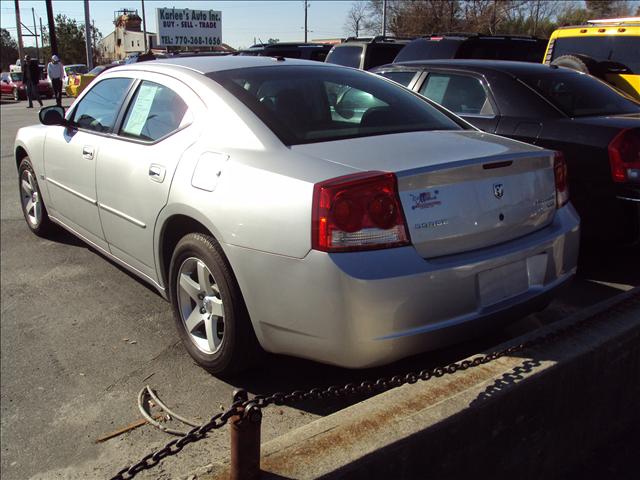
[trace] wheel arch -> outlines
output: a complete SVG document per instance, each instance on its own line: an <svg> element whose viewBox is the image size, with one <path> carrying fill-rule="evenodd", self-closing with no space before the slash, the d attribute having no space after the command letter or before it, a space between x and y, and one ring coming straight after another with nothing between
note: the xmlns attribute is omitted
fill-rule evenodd
<svg viewBox="0 0 640 480"><path fill-rule="evenodd" d="M20 165L20 164L24 158L28 156L28 154L26 150L23 146L19 145L15 149L16 169L19 169Z"/></svg>

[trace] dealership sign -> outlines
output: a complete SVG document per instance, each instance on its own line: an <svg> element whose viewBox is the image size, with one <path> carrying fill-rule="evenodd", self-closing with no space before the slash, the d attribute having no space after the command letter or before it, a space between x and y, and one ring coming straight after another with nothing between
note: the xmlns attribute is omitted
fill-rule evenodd
<svg viewBox="0 0 640 480"><path fill-rule="evenodd" d="M157 34L159 46L181 46L194 47L215 46L221 44L221 12L212 10L199 10L168 8L157 8Z"/></svg>

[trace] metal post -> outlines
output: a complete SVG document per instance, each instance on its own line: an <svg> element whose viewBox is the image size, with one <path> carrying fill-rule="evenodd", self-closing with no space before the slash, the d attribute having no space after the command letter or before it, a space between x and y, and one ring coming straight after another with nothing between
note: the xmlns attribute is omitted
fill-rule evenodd
<svg viewBox="0 0 640 480"><path fill-rule="evenodd" d="M19 5L19 1L15 0L15 8L16 22L18 43L19 57L20 61L21 69L24 73L24 68L23 64L24 60L24 49L23 45L21 25Z"/></svg>
<svg viewBox="0 0 640 480"><path fill-rule="evenodd" d="M144 50L146 53L148 49L147 46L147 41L146 20L146 16L145 11L144 0L141 0L143 26L144 44Z"/></svg>
<svg viewBox="0 0 640 480"><path fill-rule="evenodd" d="M42 41L42 47L44 50L45 40L44 31L42 23L42 19L43 18L39 17L40 30L40 34Z"/></svg>
<svg viewBox="0 0 640 480"><path fill-rule="evenodd" d="M86 50L87 60L87 66L89 70L93 69L93 54L91 40L91 24L90 19L89 0L84 0L85 31Z"/></svg>
<svg viewBox="0 0 640 480"><path fill-rule="evenodd" d="M387 20L386 22L387 10L387 1L383 0L382 25L382 37L386 36L386 26Z"/></svg>
<svg viewBox="0 0 640 480"><path fill-rule="evenodd" d="M51 55L58 55L58 50L56 34L55 25L52 6L52 0L46 0L47 17L48 21L51 52ZM16 5L18 1L16 0Z"/></svg>
<svg viewBox="0 0 640 480"><path fill-rule="evenodd" d="M307 0L304 0L304 12L305 16L304 23L304 42L307 43L308 37L307 38L308 26L308 4Z"/></svg>
<svg viewBox="0 0 640 480"><path fill-rule="evenodd" d="M37 31L37 27L35 19L35 11L33 7L32 8L33 23L36 51L36 56L39 64L40 61L39 52L38 36Z"/></svg>
<svg viewBox="0 0 640 480"><path fill-rule="evenodd" d="M262 416L261 410L257 406L250 403L242 412L241 414L231 417L230 422L231 455L229 480L258 480L260 477L260 432ZM247 392L243 390L234 391L233 401L246 401L248 398Z"/></svg>

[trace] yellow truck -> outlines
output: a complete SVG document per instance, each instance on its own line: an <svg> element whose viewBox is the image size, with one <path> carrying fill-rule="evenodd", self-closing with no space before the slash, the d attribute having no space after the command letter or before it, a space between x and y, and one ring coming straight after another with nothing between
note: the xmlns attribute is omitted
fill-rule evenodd
<svg viewBox="0 0 640 480"><path fill-rule="evenodd" d="M640 17L597 20L589 20L586 25L561 27L553 32L549 40L543 63L567 67L593 75L610 83L634 98L640 101Z"/></svg>

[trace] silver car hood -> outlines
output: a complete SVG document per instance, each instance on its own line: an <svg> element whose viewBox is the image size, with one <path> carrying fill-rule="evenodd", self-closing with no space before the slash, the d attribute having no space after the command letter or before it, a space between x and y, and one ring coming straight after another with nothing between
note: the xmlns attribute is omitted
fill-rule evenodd
<svg viewBox="0 0 640 480"><path fill-rule="evenodd" d="M360 138L292 146L293 151L364 171L373 170L399 172L471 159L475 159L540 151L538 147L483 132L467 130L463 131L442 131L412 132L389 135L371 136Z"/></svg>

